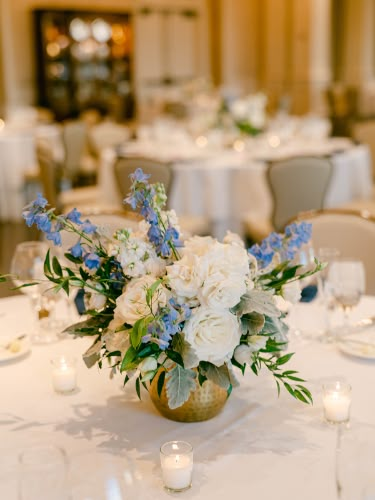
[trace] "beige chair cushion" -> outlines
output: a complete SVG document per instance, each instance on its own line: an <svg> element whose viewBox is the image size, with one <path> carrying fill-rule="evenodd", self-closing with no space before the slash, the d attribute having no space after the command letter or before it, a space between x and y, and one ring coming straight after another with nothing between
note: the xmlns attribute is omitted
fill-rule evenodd
<svg viewBox="0 0 375 500"><path fill-rule="evenodd" d="M313 224L312 242L315 250L322 247L335 248L339 249L341 256L345 258L355 258L363 261L366 271L366 291L370 294L375 294L375 261L374 257L375 239L375 219L362 217L359 213L355 213L332 211L327 210L311 214L301 214L297 220L307 220Z"/></svg>

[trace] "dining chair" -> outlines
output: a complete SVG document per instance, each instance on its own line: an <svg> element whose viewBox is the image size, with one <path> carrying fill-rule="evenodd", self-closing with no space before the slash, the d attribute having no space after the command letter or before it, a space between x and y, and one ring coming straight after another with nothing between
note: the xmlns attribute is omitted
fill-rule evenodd
<svg viewBox="0 0 375 500"><path fill-rule="evenodd" d="M115 161L114 168L114 172L118 187L122 197L125 198L129 192L131 185L130 174L134 172L136 168L141 168L146 173L151 175L150 181L163 183L168 197L170 193L173 185L173 169L172 165L168 163L164 163L154 159L144 157L130 156L126 157L120 157ZM208 218L201 216L196 216L177 214L179 219L181 230L185 238L194 235L206 235L210 234L211 227Z"/></svg>
<svg viewBox="0 0 375 500"><path fill-rule="evenodd" d="M104 121L91 127L88 132L89 145L94 155L98 157L103 149L110 147L114 147L122 144L129 140L131 136L131 132L128 126L109 121Z"/></svg>
<svg viewBox="0 0 375 500"><path fill-rule="evenodd" d="M375 294L375 261L374 257L375 239L375 217L366 212L354 211L338 209L326 209L303 212L299 214L295 220L311 222L313 227L312 234L312 242L315 252L320 248L337 248L340 252L341 257L361 260L364 264L366 272L366 290L368 294Z"/></svg>
<svg viewBox="0 0 375 500"><path fill-rule="evenodd" d="M260 241L272 231L282 231L288 221L300 212L315 209L322 209L325 205L326 196L333 170L333 166L330 160L324 157L304 157L300 156L274 162L269 165L267 172L267 179L273 202L273 210L270 220L255 220L251 216L244 220L245 233L252 241Z"/></svg>
<svg viewBox="0 0 375 500"><path fill-rule="evenodd" d="M61 190L63 173L60 163L55 160L51 151L49 148L45 148L40 145L37 148L37 158L39 166L40 178L43 193L52 207L56 207L57 212L67 212L74 208L80 209L80 211L89 209L92 210L102 208L113 208L100 203L100 193L98 187L91 186Z"/></svg>

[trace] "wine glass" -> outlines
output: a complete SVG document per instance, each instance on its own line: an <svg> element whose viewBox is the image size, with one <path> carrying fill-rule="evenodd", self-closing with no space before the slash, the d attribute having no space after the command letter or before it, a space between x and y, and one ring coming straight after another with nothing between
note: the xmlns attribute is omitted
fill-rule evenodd
<svg viewBox="0 0 375 500"><path fill-rule="evenodd" d="M336 303L341 306L344 312L344 325L345 331L349 332L350 330L349 315L352 310L359 302L365 290L365 271L363 263L358 260L339 260L331 263L328 273L328 279L331 290Z"/></svg>
<svg viewBox="0 0 375 500"><path fill-rule="evenodd" d="M34 313L34 330L31 335L31 339L36 343L46 343L57 339L48 328L41 328L41 319L48 317L55 304L57 297L50 289L52 284L46 282L44 274L44 259L49 247L47 243L39 241L29 241L18 244L13 255L10 272L13 276L13 282L17 287L21 287L20 290L28 296ZM34 282L37 284L30 286L22 286Z"/></svg>

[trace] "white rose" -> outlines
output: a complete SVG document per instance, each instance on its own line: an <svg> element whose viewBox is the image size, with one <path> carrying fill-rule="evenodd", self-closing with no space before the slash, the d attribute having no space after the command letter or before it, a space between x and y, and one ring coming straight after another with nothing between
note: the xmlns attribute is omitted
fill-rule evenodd
<svg viewBox="0 0 375 500"><path fill-rule="evenodd" d="M212 247L209 252L206 253L200 262L202 266L206 268L205 271L209 277L211 274L220 273L227 276L236 275L246 278L250 273L248 254L246 250L236 245L224 244L217 242Z"/></svg>
<svg viewBox="0 0 375 500"><path fill-rule="evenodd" d="M172 289L179 297L192 298L196 297L198 293L198 289L202 286L205 276L199 263L199 258L193 254L186 254L181 259L166 267L168 277L170 286Z"/></svg>
<svg viewBox="0 0 375 500"><path fill-rule="evenodd" d="M284 313L288 312L291 306L291 303L285 300L282 296L278 295L275 295L274 297L274 301L276 306L280 311Z"/></svg>
<svg viewBox="0 0 375 500"><path fill-rule="evenodd" d="M135 279L125 286L124 291L116 300L116 307L114 311L114 318L109 326L112 330L125 323L133 326L135 322L143 317L148 316L151 312L146 300L146 293L148 288L157 280L154 276L146 275ZM156 313L159 307L165 306L167 302L167 292L165 288L160 285L155 292L152 301L152 313Z"/></svg>
<svg viewBox="0 0 375 500"><path fill-rule="evenodd" d="M246 293L246 282L243 276L235 274L227 276L220 273L216 273L209 276L204 282L203 286L199 292L198 296L201 303L209 307L216 308L225 308L229 309L239 303L241 296Z"/></svg>
<svg viewBox="0 0 375 500"><path fill-rule="evenodd" d="M284 299L289 302L293 304L297 303L300 300L301 296L301 289L299 281L292 281L292 282L284 284L281 288L281 294Z"/></svg>
<svg viewBox="0 0 375 500"><path fill-rule="evenodd" d="M186 323L183 331L185 335L185 339L190 345L197 357L199 361L209 361L217 366L221 366L232 357L234 350L239 343L241 335L240 326L237 317L228 311L219 310L203 307L199 307L193 313L191 317Z"/></svg>
<svg viewBox="0 0 375 500"><path fill-rule="evenodd" d="M217 243L215 239L209 236L201 237L203 236L194 236L184 241L184 248L181 250L183 254L191 253L197 256L201 256L205 254Z"/></svg>
<svg viewBox="0 0 375 500"><path fill-rule="evenodd" d="M228 231L227 230L226 235L223 240L223 243L227 244L236 245L237 245L243 248L245 247L245 245L243 241L239 235L230 231Z"/></svg>

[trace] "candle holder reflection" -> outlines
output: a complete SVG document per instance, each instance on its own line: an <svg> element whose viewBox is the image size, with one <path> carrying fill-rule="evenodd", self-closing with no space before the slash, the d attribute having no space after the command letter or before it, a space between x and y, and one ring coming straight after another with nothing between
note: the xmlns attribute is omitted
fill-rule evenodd
<svg viewBox="0 0 375 500"><path fill-rule="evenodd" d="M51 360L52 368L52 384L55 391L63 394L70 393L76 390L77 381L77 377L76 362L75 358L67 357L62 355L54 358Z"/></svg>
<svg viewBox="0 0 375 500"><path fill-rule="evenodd" d="M323 403L325 419L330 423L339 424L348 422L350 418L350 408L352 399L351 394L351 386L347 383L343 381L336 381L334 382L330 382L323 385Z"/></svg>
<svg viewBox="0 0 375 500"><path fill-rule="evenodd" d="M160 456L163 480L165 488L169 491L174 492L179 492L184 491L190 488L192 484L193 456L193 448L189 443L182 441L172 441L163 444L160 450Z"/></svg>

